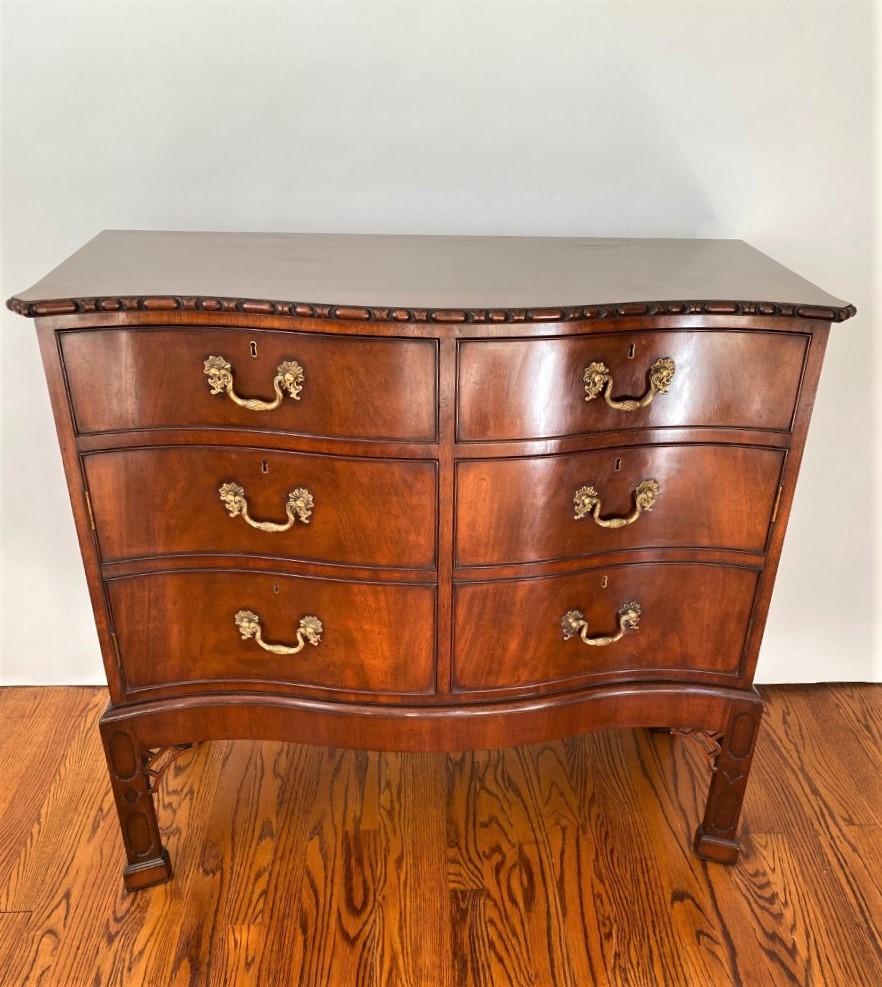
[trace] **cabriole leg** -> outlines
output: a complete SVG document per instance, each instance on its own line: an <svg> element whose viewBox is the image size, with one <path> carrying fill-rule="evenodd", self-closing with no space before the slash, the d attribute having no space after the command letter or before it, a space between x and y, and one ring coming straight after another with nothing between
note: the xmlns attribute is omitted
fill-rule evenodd
<svg viewBox="0 0 882 987"><path fill-rule="evenodd" d="M703 858L720 863L733 864L738 858L740 849L736 833L764 705L758 701L747 706L735 706L729 715L727 727L719 741L719 751L716 756L704 817L695 837L695 850Z"/></svg>
<svg viewBox="0 0 882 987"><path fill-rule="evenodd" d="M144 749L133 735L112 722L102 722L100 727L124 845L128 862L123 873L125 886L130 892L169 880L172 873L168 854L161 842L153 794L155 772L150 770L152 752Z"/></svg>

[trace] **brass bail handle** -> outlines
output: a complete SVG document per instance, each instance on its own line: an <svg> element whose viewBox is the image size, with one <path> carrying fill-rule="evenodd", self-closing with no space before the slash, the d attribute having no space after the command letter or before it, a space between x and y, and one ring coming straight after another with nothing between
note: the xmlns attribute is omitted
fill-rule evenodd
<svg viewBox="0 0 882 987"><path fill-rule="evenodd" d="M574 493L574 518L578 520L590 516L597 525L604 528L617 529L634 523L644 511L651 512L660 492L660 486L657 480L648 478L641 481L633 490L634 508L628 516L601 517L601 496L593 485L587 485L580 488Z"/></svg>
<svg viewBox="0 0 882 987"><path fill-rule="evenodd" d="M613 377L608 367L602 362L593 362L586 367L583 376L585 395L584 401L590 401L602 395L606 404L612 409L630 412L648 406L657 394L665 394L671 385L676 369L674 360L669 357L656 358L648 371L648 388L640 398L612 398Z"/></svg>
<svg viewBox="0 0 882 987"><path fill-rule="evenodd" d="M582 611L576 609L568 611L561 619L561 629L565 641L578 636L584 644L598 647L607 646L618 641L628 632L638 630L641 613L641 607L639 603L633 601L622 604L617 612L619 628L614 635L589 636L588 632L589 628Z"/></svg>
<svg viewBox="0 0 882 987"><path fill-rule="evenodd" d="M299 487L290 491L285 506L287 522L257 521L248 514L248 504L243 487L234 481L222 485L218 490L220 498L231 518L242 517L248 525L258 530L269 532L283 532L288 530L298 521L304 524L309 524L314 506L314 497L307 488Z"/></svg>
<svg viewBox="0 0 882 987"><path fill-rule="evenodd" d="M240 632L242 638L246 640L253 639L264 650L277 655L293 655L302 651L306 643L316 646L320 644L324 628L322 622L317 616L309 615L300 619L296 637L296 645L271 644L263 640L259 615L249 610L240 610L234 616L234 621Z"/></svg>
<svg viewBox="0 0 882 987"><path fill-rule="evenodd" d="M231 363L222 356L212 355L205 360L203 371L207 379L211 394L216 395L225 394L237 405L251 411L269 411L278 408L286 396L293 400L299 400L305 377L303 369L296 360L286 360L279 364L272 382L275 398L271 401L254 398L243 398L235 393L233 371Z"/></svg>

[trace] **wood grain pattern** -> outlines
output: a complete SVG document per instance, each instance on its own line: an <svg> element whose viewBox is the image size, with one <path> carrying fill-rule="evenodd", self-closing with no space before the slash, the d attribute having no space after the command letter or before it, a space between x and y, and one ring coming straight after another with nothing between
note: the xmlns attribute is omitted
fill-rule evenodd
<svg viewBox="0 0 882 987"><path fill-rule="evenodd" d="M758 574L749 568L701 564L668 563L615 565L570 576L462 584L455 586L454 684L461 691L546 687L566 683L568 688L610 676L648 680L688 678L690 673L702 672L702 680L735 684ZM608 646L587 646L577 637L564 640L560 619L573 608L583 612L592 636L610 635L618 629L617 609L630 600L638 602L642 609L639 627Z"/></svg>
<svg viewBox="0 0 882 987"><path fill-rule="evenodd" d="M609 238L408 236L107 230L101 233L38 283L6 302L11 309L25 315L168 311L275 313L321 319L452 322L533 322L597 316L599 308L613 317L640 314L728 313L843 320L855 310L743 242L738 240Z"/></svg>
<svg viewBox="0 0 882 987"><path fill-rule="evenodd" d="M683 548L717 548L759 553L764 550L784 458L782 451L749 447L698 444L620 447L563 456L475 460L457 464L456 562L460 566L481 566L549 560L656 547ZM629 517L634 509L636 486L648 478L656 481L660 488L655 505L626 527L606 528L597 524L591 516L575 517L574 495L583 485L594 487L601 499L601 519Z"/></svg>
<svg viewBox="0 0 882 987"><path fill-rule="evenodd" d="M196 741L240 739L319 742L378 750L453 751L540 742L611 727L670 726L717 737L719 764L696 847L700 855L730 860L761 704L751 684L829 326L854 311L743 244L705 241L316 237L115 232L103 234L11 305L35 315L112 702L101 722L132 886L161 878L168 868L153 808L153 751ZM560 492L582 467L607 463L595 478L610 506L626 497L619 463L657 467L670 506L615 542L576 544ZM256 468L274 479L249 482L253 511L272 519L285 492L283 460L313 471L330 524L320 527L321 504L305 538L276 541L277 556L213 502L220 469ZM589 361L619 399L644 392L651 364L659 360L675 378L656 381L641 402L585 401L583 373ZM597 650L561 636L561 616L583 610L594 637L636 631ZM326 625L319 651L291 652L300 619ZM275 370L284 359L303 364L303 389L283 397ZM678 447L717 509L706 509L668 447ZM258 934L243 922L231 936L247 964ZM248 627L281 648L241 640L232 618L240 609ZM488 472L519 509L494 513ZM524 512L536 477L549 514ZM461 566L453 555L456 510L467 537ZM465 888L460 903L466 922L485 906ZM364 880L383 883L366 839ZM514 458L565 455L533 464L526 483ZM202 362L228 374L209 385ZM455 489L455 470L478 481ZM376 500L396 502L377 519Z"/></svg>
<svg viewBox="0 0 882 987"><path fill-rule="evenodd" d="M662 332L600 334L550 340L466 341L460 344L458 424L457 437L462 441L487 441L553 437L562 435L672 426L714 426L788 430L792 421L808 338L802 334L754 333L701 331L692 333ZM615 397L642 395L647 389L648 369L657 358L671 357L677 366L668 393L657 394L649 405L631 412L609 408L601 397L586 402L583 373L592 362L603 362L613 375Z"/></svg>
<svg viewBox="0 0 882 987"><path fill-rule="evenodd" d="M694 746L661 733L617 731L509 750L451 755L381 754L249 741L202 744L182 754L163 777L158 794L159 825L175 859L176 881L134 895L123 892L115 865L121 850L96 724L107 693L97 689L7 689L0 691L0 720L15 729L0 733L0 771L13 780L0 809L0 983L5 987L126 987L293 984L299 987L568 987L663 984L667 987L869 987L882 981L882 884L875 864L882 849L882 687L876 686L768 687L766 715L745 810L744 854L737 869L702 863L687 847L707 786L707 768Z"/></svg>
<svg viewBox="0 0 882 987"><path fill-rule="evenodd" d="M103 561L186 554L239 554L371 566L432 568L436 554L436 469L434 463L396 462L275 452L259 448L243 450L209 446L119 450L82 457ZM290 490L303 487L314 497L315 505L308 524L298 522L287 532L265 532L248 525L242 517L230 518L218 494L220 485L234 481L245 490L249 514L256 521L286 522L285 505ZM377 538L377 526L382 521L383 537Z"/></svg>
<svg viewBox="0 0 882 987"><path fill-rule="evenodd" d="M436 437L436 345L426 340L351 339L329 336L259 331L251 328L175 331L160 326L116 331L88 330L61 333L61 346L78 433L133 429L177 428L189 426L235 427L310 435L400 440L433 441ZM209 355L223 355L231 364L237 395L272 400L275 370L282 361L296 360L306 375L298 401L286 397L276 410L260 412L239 407L224 394L211 394L202 366Z"/></svg>
<svg viewBox="0 0 882 987"><path fill-rule="evenodd" d="M320 687L346 693L415 693L432 691L433 681L435 589L431 586L350 582L241 571L177 571L109 580L108 588L126 683L131 693L191 681L201 692L232 688L237 682ZM324 625L319 645L307 645L298 654L278 655L263 650L254 639L242 639L233 616L242 609L258 614L266 642L293 645L300 618L316 614ZM142 634L142 627L151 626L151 635Z"/></svg>

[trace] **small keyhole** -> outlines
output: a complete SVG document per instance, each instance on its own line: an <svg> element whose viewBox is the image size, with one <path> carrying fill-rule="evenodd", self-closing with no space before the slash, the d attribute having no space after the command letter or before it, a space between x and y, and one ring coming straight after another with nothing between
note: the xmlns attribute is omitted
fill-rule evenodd
<svg viewBox="0 0 882 987"><path fill-rule="evenodd" d="M257 358L257 346L256 341L251 340L250 345L250 353L252 358Z"/></svg>
<svg viewBox="0 0 882 987"><path fill-rule="evenodd" d="M604 574L601 578L601 589L603 589L607 588L608 584L608 576Z"/></svg>
<svg viewBox="0 0 882 987"><path fill-rule="evenodd" d="M260 464L260 468L262 473L267 474L269 468L267 460L263 459Z"/></svg>
<svg viewBox="0 0 882 987"><path fill-rule="evenodd" d="M634 343L631 343L628 348L627 355L627 359L633 359L635 356L636 348Z"/></svg>
<svg viewBox="0 0 882 987"><path fill-rule="evenodd" d="M279 587L278 583L274 583L273 582L272 587L274 593L277 594L279 593Z"/></svg>
<svg viewBox="0 0 882 987"><path fill-rule="evenodd" d="M618 472L621 468L621 458L617 457L614 462L614 470Z"/></svg>

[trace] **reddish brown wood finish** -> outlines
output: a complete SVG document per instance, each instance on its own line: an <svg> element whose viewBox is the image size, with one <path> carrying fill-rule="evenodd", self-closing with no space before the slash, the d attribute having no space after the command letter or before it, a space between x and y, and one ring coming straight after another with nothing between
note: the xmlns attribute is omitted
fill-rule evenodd
<svg viewBox="0 0 882 987"><path fill-rule="evenodd" d="M161 841L148 766L149 762L149 750L128 731L101 722L102 739L128 862L124 870L124 880L127 890L138 890L169 879L172 874L169 856Z"/></svg>
<svg viewBox="0 0 882 987"><path fill-rule="evenodd" d="M674 426L707 426L784 430L791 427L808 339L805 335L729 332L594 334L575 339L463 342L460 346L458 436L461 441L525 439L626 429L630 430ZM640 397L647 389L648 369L657 358L671 357L677 367L668 393L657 395L647 407L630 412L609 408L601 397L586 402L583 375L588 364L601 361L610 369L614 382L613 397Z"/></svg>
<svg viewBox="0 0 882 987"><path fill-rule="evenodd" d="M227 695L205 694L182 697L173 702L153 701L108 707L102 718L109 728L113 724L131 733L142 746L167 747L188 742L188 737L280 740L377 751L456 751L500 748L540 742L550 731L559 738L594 730L624 727L652 727L663 720L671 727L694 728L722 734L727 725L729 708L736 703L762 708L763 703L756 691L669 683L620 683L538 698L528 703L507 701L488 702L475 709L462 705L428 708L407 703L391 705L337 703L249 691Z"/></svg>
<svg viewBox="0 0 882 987"><path fill-rule="evenodd" d="M258 448L238 449L204 446L120 450L84 456L84 467L104 562L181 554L243 554L354 565L433 569L436 555L436 469L435 464L283 453ZM287 532L268 532L251 527L242 516L230 517L218 494L221 484L235 482L245 490L250 517L258 521L286 522L285 504L290 490L303 487L311 493L316 503L307 524L298 520ZM383 537L377 537L377 525L382 520Z"/></svg>
<svg viewBox="0 0 882 987"><path fill-rule="evenodd" d="M432 690L434 678L434 591L432 587L384 585L232 571L198 572L163 573L113 580L107 584L127 690L132 699L154 687L195 685L201 692L247 686L270 690L288 685L315 686L350 693L418 693ZM266 642L294 646L299 619L308 615L318 615L324 626L321 642L294 655L274 655L262 649L253 639L243 640L233 619L240 609L258 614Z"/></svg>
<svg viewBox="0 0 882 987"><path fill-rule="evenodd" d="M731 682L737 678L757 582L757 571L745 568L672 563L611 566L577 575L461 585L456 588L454 632L454 686L459 692L527 687L531 690L574 687L612 676L641 680L684 679ZM626 633L620 641L606 646L587 646L579 638L563 639L560 620L569 609L583 611L591 636L612 635L618 630L618 607L631 600L641 604L639 629Z"/></svg>
<svg viewBox="0 0 882 987"><path fill-rule="evenodd" d="M733 863L737 860L740 848L736 838L738 822L762 715L762 705L744 703L731 706L726 724L721 732L720 750L716 758L704 818L696 833L695 846L698 853L708 859L723 863Z"/></svg>
<svg viewBox="0 0 882 987"><path fill-rule="evenodd" d="M170 703L151 703L135 707L108 708L100 721L129 864L123 875L130 891L169 879L171 871L167 853L158 840L155 811L146 770L127 783L118 777L108 744L112 737L121 751L135 751L143 765L150 748L170 748L195 735L205 740L236 738L279 739L346 747L369 747L381 750L458 750L479 747L503 747L535 743L549 734L562 738L587 731L629 726L650 727L663 720L673 729L700 730L723 739L721 762L731 769L731 778L713 773L707 811L695 839L696 851L711 860L730 864L737 859L738 845L734 838L763 704L754 691L648 684L599 687L563 698L538 699L528 704L485 704L477 717L463 707L446 710L409 707L348 707L252 693L228 697L196 696ZM735 736L734 753L726 743L726 736ZM129 825L133 813L143 818ZM743 723L752 722L749 735Z"/></svg>
<svg viewBox="0 0 882 987"><path fill-rule="evenodd" d="M147 312L241 312L253 316L267 314L346 321L432 322L523 321L539 323L594 318L700 314L757 315L767 320L781 317L840 322L854 314L853 308L739 240L681 239L352 235L105 230L35 285L9 300L9 308L29 316Z"/></svg>
<svg viewBox="0 0 882 987"><path fill-rule="evenodd" d="M112 332L98 331L61 333L61 347L78 433L131 429L177 428L191 426L234 427L312 435L377 439L433 441L436 437L436 346L430 341L372 339L359 340L293 333L255 333L244 330L205 328L187 333L149 327ZM245 398L273 399L272 382L280 362L294 360L304 368L305 380L298 401L286 396L275 411L252 411L238 406L224 394L211 394L203 368L204 360L211 355L224 356L232 366L236 393Z"/></svg>
<svg viewBox="0 0 882 987"><path fill-rule="evenodd" d="M764 552L785 455L779 450L751 447L695 445L624 446L563 456L476 460L457 464L456 562L461 566L480 566L559 559L648 548L719 548L755 553ZM629 517L634 509L636 486L645 479L655 479L661 487L655 504L627 527L607 528L598 525L591 516L575 517L574 493L586 484L595 488L602 499L601 519Z"/></svg>
<svg viewBox="0 0 882 987"><path fill-rule="evenodd" d="M736 828L762 707L751 686L830 323L855 311L742 244L698 242L330 238L106 233L9 307L35 316L111 696L102 731L128 859L126 886L141 888L170 874L152 811L150 766L158 749L199 739L260 737L382 749L445 750L527 743L610 726L667 726L706 732L719 747L708 806L695 846L707 858L731 862L737 854ZM209 391L202 362L220 354L232 363L237 394L267 399L278 362L295 358L306 371L301 398L268 412L249 411ZM642 395L651 362L666 355L677 362L671 389L632 413L585 401L583 371L594 360L611 368L615 397ZM311 522L283 533L262 533L227 515L216 493L225 480L243 485L254 518L281 521L288 489L308 486L317 501ZM611 530L572 517L574 489L591 484L601 493L604 516L631 512L634 484L647 477L661 483L657 505L630 526ZM300 617L313 612L325 623L321 644L294 655L272 655L239 635L232 617L239 608L258 612L267 642L293 643ZM566 609L583 609L592 635L615 632L618 606L635 598L643 606L639 629L602 648L562 639L560 620Z"/></svg>

